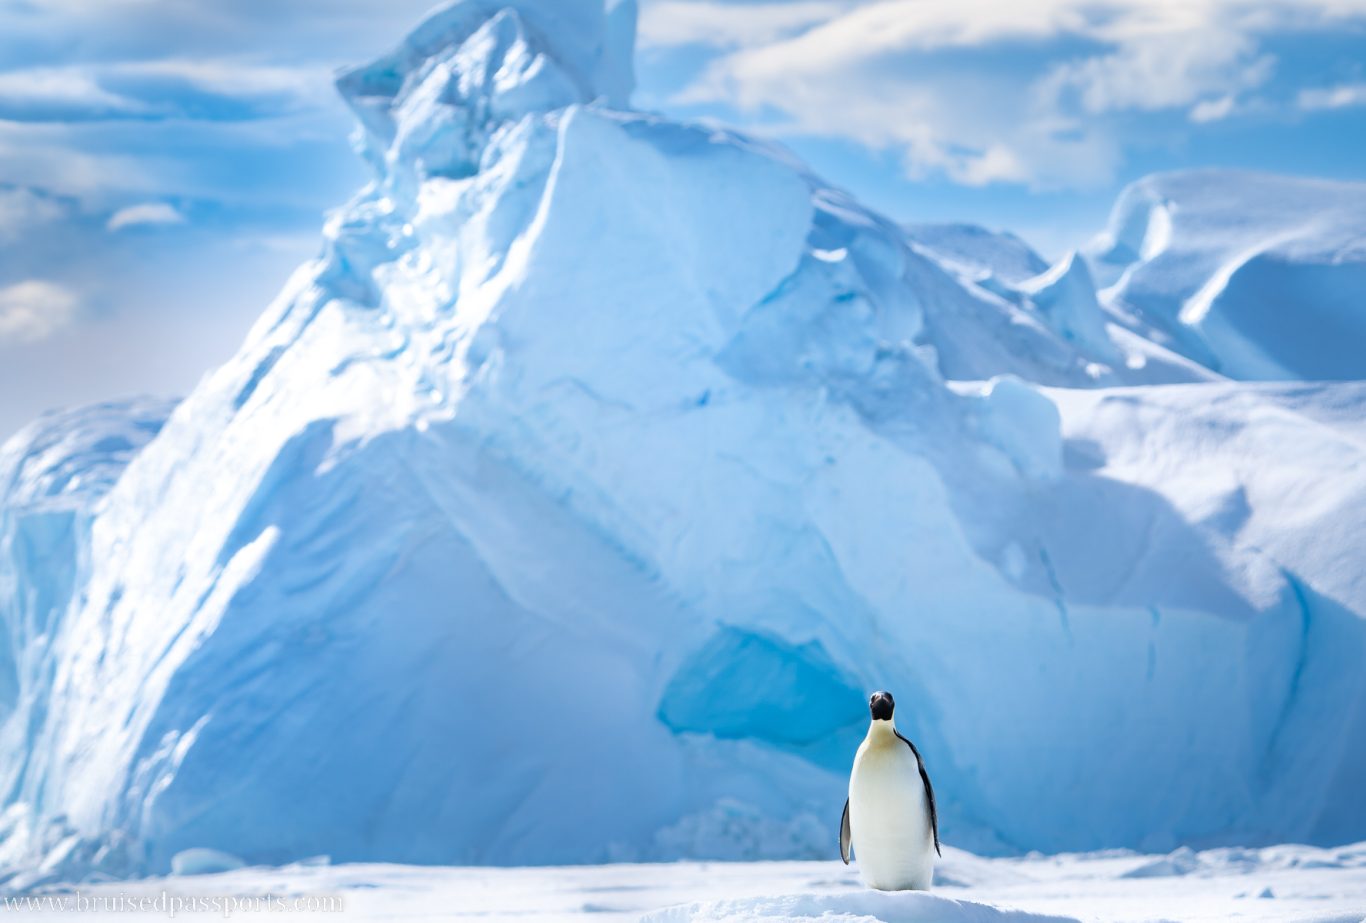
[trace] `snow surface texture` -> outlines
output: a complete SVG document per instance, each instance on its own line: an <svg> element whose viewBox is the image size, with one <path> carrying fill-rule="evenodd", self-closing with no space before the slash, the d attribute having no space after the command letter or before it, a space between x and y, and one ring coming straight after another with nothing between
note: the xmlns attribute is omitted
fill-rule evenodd
<svg viewBox="0 0 1366 923"><path fill-rule="evenodd" d="M1208 170L1150 176L1128 187L1117 204L1107 232L1093 245L1092 260L1108 286L1104 299L1134 326L1216 371L1238 379L1366 379L1366 185Z"/></svg>
<svg viewBox="0 0 1366 923"><path fill-rule="evenodd" d="M1366 513L1366 384L1240 385L1115 319L1080 258L1022 279L1019 250L988 237L979 263L943 255L966 235L907 233L822 183L783 151L737 135L628 112L631 3L460 2L437 11L395 52L338 80L362 126L357 142L377 178L328 220L322 257L301 267L234 357L183 401L102 498L83 504L56 554L0 558L7 651L0 858L14 888L90 875L162 872L212 851L260 864L311 856L424 863L545 863L698 856L742 859L832 855L850 759L866 720L866 690L889 687L937 785L945 840L981 851L1358 839L1366 832L1366 583L1359 525ZM106 485L128 451L92 455L59 433L57 466ZM4 547L25 549L34 531L9 499ZM20 466L11 498L39 490L45 469ZM4 451L22 459L47 437L22 434Z"/></svg>
<svg viewBox="0 0 1366 923"><path fill-rule="evenodd" d="M838 859L816 862L619 864L575 867L463 868L362 864L331 866L318 858L284 868L245 868L225 874L199 874L80 886L85 901L128 899L183 900L175 919L223 920L223 910L185 911L184 899L242 899L231 919L257 916L240 909L268 894L299 923L334 921L478 920L482 923L621 923L705 920L935 921L1171 921L1221 923L1240 918L1266 923L1360 923L1366 913L1366 844L1329 850L1298 846L1196 852L1186 849L1159 856L1120 852L988 860L948 847L938 866L935 892L887 894L867 891ZM58 908L73 897L67 885L24 897L38 903L22 909L7 905L5 917L59 923L91 919L91 913ZM306 911L339 900L345 913Z"/></svg>
<svg viewBox="0 0 1366 923"><path fill-rule="evenodd" d="M1360 923L1366 913L1366 851L1359 845L1331 851L1292 845L1265 849L1180 850L1162 858L1122 852L988 860L957 851L948 851L936 872L936 891L891 893L830 887L831 882L819 880L820 868L798 863L770 871L768 895L694 901L641 916L642 923L746 923L817 920L823 923L883 921L890 923L988 923L1011 921L1137 921L1142 920L1217 921L1238 920ZM798 876L805 865L815 881L801 882Z"/></svg>

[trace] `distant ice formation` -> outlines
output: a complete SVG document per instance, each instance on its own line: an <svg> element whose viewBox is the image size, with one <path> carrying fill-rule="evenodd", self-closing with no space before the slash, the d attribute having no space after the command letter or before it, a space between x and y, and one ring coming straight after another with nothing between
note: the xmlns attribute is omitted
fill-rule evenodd
<svg viewBox="0 0 1366 923"><path fill-rule="evenodd" d="M1366 185L1228 171L1201 170L1150 176L1128 187L1116 205L1108 231L1093 244L1092 258L1109 287L1104 294L1111 305L1175 349L1229 378L1257 380L1302 379L1346 380L1366 377Z"/></svg>

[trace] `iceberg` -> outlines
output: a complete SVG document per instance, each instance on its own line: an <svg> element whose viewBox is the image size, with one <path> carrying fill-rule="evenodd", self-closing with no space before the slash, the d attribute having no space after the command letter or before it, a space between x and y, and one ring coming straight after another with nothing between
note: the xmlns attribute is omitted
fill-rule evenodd
<svg viewBox="0 0 1366 923"><path fill-rule="evenodd" d="M100 490L70 523L62 553L24 558L0 545L0 620L9 663L3 718L1 862L17 885L103 874L167 873L188 854L274 865L326 853L335 860L471 864L828 856L869 688L892 688L936 783L946 841L985 852L1359 839L1366 831L1365 583L1359 530L1366 504L1365 384L1243 384L1102 311L1084 261L980 274L1002 256L950 257L823 182L778 146L629 109L632 3L459 0L435 11L395 51L338 78L375 179L326 221L322 255L300 267L234 356L169 412L121 417L147 439L86 442L79 415L11 440L5 460L44 451L53 470L88 471ZM0 520L11 536L26 501L10 490ZM39 598L44 630L28 631Z"/></svg>

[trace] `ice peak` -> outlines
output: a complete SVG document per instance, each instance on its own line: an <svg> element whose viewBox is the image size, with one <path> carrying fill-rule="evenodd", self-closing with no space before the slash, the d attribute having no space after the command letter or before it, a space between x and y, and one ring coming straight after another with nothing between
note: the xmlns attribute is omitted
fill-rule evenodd
<svg viewBox="0 0 1366 923"><path fill-rule="evenodd" d="M1021 283L1019 288L1064 338L1092 356L1107 361L1114 361L1118 356L1104 329L1104 319L1097 298L1095 287L1086 263L1075 251L1071 251L1046 271Z"/></svg>
<svg viewBox="0 0 1366 923"><path fill-rule="evenodd" d="M372 62L341 72L336 86L360 121L358 149L383 177L392 177L399 165L408 166L420 176L464 176L476 171L484 145L499 126L531 113L548 112L574 104L599 101L617 108L627 107L633 84L632 59L636 15L635 0L454 0L436 9L392 51Z"/></svg>

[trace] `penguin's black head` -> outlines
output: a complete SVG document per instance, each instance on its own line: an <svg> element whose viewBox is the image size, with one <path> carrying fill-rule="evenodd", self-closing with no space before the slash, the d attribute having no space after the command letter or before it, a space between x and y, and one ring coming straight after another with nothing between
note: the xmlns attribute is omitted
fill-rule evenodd
<svg viewBox="0 0 1366 923"><path fill-rule="evenodd" d="M877 691L870 698L870 711L873 720L890 720L893 716L895 704L892 695L885 691Z"/></svg>

